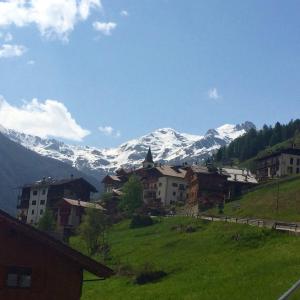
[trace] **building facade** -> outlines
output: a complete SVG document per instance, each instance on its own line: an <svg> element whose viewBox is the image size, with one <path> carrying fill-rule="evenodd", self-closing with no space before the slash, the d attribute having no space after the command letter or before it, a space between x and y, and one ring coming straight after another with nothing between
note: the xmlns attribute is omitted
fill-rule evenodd
<svg viewBox="0 0 300 300"><path fill-rule="evenodd" d="M262 181L278 177L289 176L293 175L300 174L300 149L294 148L288 148L290 149L285 149L260 158L256 160L256 176L260 182Z"/></svg>
<svg viewBox="0 0 300 300"><path fill-rule="evenodd" d="M72 300L79 300L81 296L83 277L83 270L86 270L101 278L106 278L112 275L113 271L107 267L85 256L53 238L42 232L12 217L0 210L0 299L7 300L14 300L18 299L27 300L53 300L57 299Z"/></svg>
<svg viewBox="0 0 300 300"><path fill-rule="evenodd" d="M227 180L229 176L224 172L221 171L221 169L214 168L210 169L210 168L204 166L192 165L187 170L185 178L187 182L188 186L187 191L187 203L190 208L192 214L196 214L200 211L213 207L217 205L223 204L226 198L227 190Z"/></svg>
<svg viewBox="0 0 300 300"><path fill-rule="evenodd" d="M18 218L27 223L32 224L37 224L40 219L43 215L46 209L50 209L53 213L55 218L57 219L58 213L58 203L64 198L78 200L84 200L85 202L89 202L91 193L97 192L96 188L82 178L75 178L71 177L70 179L57 180L52 178L45 178L31 184L24 185L21 189L21 193L18 200Z"/></svg>

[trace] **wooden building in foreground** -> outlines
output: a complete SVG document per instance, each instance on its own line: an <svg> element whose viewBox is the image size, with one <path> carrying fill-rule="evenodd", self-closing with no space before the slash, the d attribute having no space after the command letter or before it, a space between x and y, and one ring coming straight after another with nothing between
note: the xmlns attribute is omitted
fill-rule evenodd
<svg viewBox="0 0 300 300"><path fill-rule="evenodd" d="M61 242L38 230L12 217L0 210L0 299L7 300L79 300L81 296L81 292L83 280L83 270L86 270L102 278L106 278L112 275L113 271L105 266L74 250Z"/></svg>

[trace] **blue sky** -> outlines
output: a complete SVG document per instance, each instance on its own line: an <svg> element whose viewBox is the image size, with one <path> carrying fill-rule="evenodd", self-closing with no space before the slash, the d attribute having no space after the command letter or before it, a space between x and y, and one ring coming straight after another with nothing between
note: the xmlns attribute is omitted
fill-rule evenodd
<svg viewBox="0 0 300 300"><path fill-rule="evenodd" d="M0 124L44 136L55 136L71 142L104 147L111 147L161 127L172 127L179 131L203 135L206 130L227 123L239 123L250 120L260 127L265 123L272 124L277 121L284 122L299 117L300 89L300 1L258 0L245 1L235 0L224 1L174 0L82 0L89 8L88 14L82 14L61 25L51 14L51 7L38 7L38 15L29 13L26 18L21 20L16 10L34 6L27 0L26 6L20 7L21 0L0 1L0 94L2 98L0 105ZM80 6L81 1L67 0L72 4ZM5 5L18 3L8 11ZM59 0L51 0L59 9ZM65 6L65 12L71 11Z"/></svg>

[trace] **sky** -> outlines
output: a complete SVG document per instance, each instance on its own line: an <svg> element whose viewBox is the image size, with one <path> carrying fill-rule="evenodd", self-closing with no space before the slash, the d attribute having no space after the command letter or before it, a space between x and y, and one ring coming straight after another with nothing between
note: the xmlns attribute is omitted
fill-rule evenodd
<svg viewBox="0 0 300 300"><path fill-rule="evenodd" d="M44 137L54 137L71 143L102 147L113 147L162 127L170 127L182 132L202 135L209 129L228 123L235 124L252 120L259 129L264 123L273 124L277 121L285 123L300 116L300 2L296 0L283 1L275 0L188 0L25 0L0 1L0 123L5 127Z"/></svg>

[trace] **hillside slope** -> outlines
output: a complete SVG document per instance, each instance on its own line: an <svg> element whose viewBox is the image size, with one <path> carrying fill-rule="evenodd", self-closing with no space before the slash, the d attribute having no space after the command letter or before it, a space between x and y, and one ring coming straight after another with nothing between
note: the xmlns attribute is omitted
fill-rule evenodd
<svg viewBox="0 0 300 300"><path fill-rule="evenodd" d="M72 174L76 177L84 177L93 184L99 188L100 184L95 178L90 177L67 164L60 161L42 156L12 141L0 133L0 208L12 214L14 214L16 210L17 200L17 187L30 182L49 176L57 178L67 178Z"/></svg>
<svg viewBox="0 0 300 300"><path fill-rule="evenodd" d="M252 191L242 196L239 200L228 203L225 205L224 214L228 215L246 217L253 217L286 221L300 221L300 176L294 176L296 177L286 178L263 185ZM278 204L278 210L277 207L277 202Z"/></svg>
<svg viewBox="0 0 300 300"><path fill-rule="evenodd" d="M276 299L296 281L300 278L300 238L245 225L224 223L206 223L198 219L173 217L175 218L164 218L161 223L149 227L138 229L128 229L128 221L114 226L109 235L112 260L109 262L115 270L121 263L123 270L140 269L144 264L153 265L156 269L165 271L168 275L158 282L140 285L134 284L134 278L129 276L117 276L104 281L88 282L84 284L82 300L94 299L122 300L163 300L167 299L208 300L222 300L259 299L270 300ZM181 226L191 225L198 228L196 232L188 233L176 229ZM80 241L77 237L71 241L79 248L84 249ZM92 279L91 275L86 274L85 279Z"/></svg>

